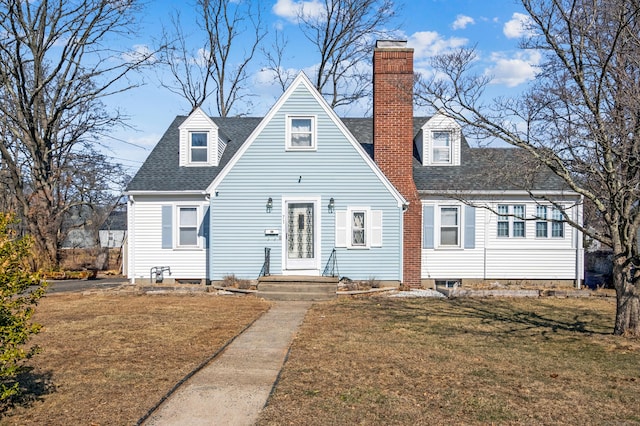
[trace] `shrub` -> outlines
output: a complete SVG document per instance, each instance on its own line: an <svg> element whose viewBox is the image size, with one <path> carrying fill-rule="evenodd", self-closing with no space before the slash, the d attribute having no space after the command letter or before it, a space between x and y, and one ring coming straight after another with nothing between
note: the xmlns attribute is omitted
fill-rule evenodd
<svg viewBox="0 0 640 426"><path fill-rule="evenodd" d="M12 396L18 394L20 390L20 385L17 381L17 376L24 368L23 361L32 357L39 349L35 346L29 349L24 348L31 335L38 333L41 327L39 324L30 322L39 298L44 295L46 284L37 273L33 273L30 266L33 254L31 238L18 236L13 226L16 222L12 214L0 214L0 401L5 401Z"/></svg>

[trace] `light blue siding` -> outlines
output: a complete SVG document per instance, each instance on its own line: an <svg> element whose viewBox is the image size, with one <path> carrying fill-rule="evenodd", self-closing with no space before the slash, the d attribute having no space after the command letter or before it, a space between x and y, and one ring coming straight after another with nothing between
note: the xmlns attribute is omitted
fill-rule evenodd
<svg viewBox="0 0 640 426"><path fill-rule="evenodd" d="M321 228L321 248L320 273L324 267L335 245L335 212L330 212L328 206L330 198L335 198L335 211L346 210L350 205L383 211L383 246L367 249L337 248L339 274L354 279L400 280L401 274L401 211L397 200L302 84L290 96L248 149L219 184L211 198L211 229L210 268L212 280L218 280L228 274L246 278L257 278L263 263L265 247L271 247L271 274L281 274L283 265L282 240L285 236L282 197L307 197L320 198L318 217ZM285 151L286 114L317 115L317 151ZM266 229L279 229L279 236L265 236ZM269 197L273 200L272 212L267 212L266 204Z"/></svg>

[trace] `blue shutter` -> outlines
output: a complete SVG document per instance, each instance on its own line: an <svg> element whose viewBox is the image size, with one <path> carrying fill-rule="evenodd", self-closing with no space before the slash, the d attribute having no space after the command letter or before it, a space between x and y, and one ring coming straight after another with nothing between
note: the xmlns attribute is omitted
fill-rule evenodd
<svg viewBox="0 0 640 426"><path fill-rule="evenodd" d="M465 225L464 248L467 249L471 249L475 248L475 228L476 212L476 208L472 206L465 205Z"/></svg>
<svg viewBox="0 0 640 426"><path fill-rule="evenodd" d="M423 248L428 249L434 249L434 206L428 206L424 205L423 208Z"/></svg>
<svg viewBox="0 0 640 426"><path fill-rule="evenodd" d="M172 227L173 222L172 217L173 207L170 205L162 205L162 249L169 249L173 248L172 239L173 230Z"/></svg>

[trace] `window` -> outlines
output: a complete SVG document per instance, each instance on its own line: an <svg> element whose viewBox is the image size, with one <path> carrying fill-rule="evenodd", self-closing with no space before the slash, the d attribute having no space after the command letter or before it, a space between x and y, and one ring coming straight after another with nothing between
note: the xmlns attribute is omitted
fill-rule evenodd
<svg viewBox="0 0 640 426"><path fill-rule="evenodd" d="M562 212L556 208L552 208L552 220L551 224L552 228L551 236L555 238L564 238L564 220Z"/></svg>
<svg viewBox="0 0 640 426"><path fill-rule="evenodd" d="M445 131L432 131L432 163L449 164L451 161L451 132Z"/></svg>
<svg viewBox="0 0 640 426"><path fill-rule="evenodd" d="M498 237L509 237L510 234L509 229L509 205L498 205L498 215L499 213L497 224L497 233Z"/></svg>
<svg viewBox="0 0 640 426"><path fill-rule="evenodd" d="M352 221L351 226L352 232L351 245L354 246L366 247L366 211L352 211Z"/></svg>
<svg viewBox="0 0 640 426"><path fill-rule="evenodd" d="M287 148L293 150L306 150L315 149L315 122L314 117L289 117L288 128L288 133Z"/></svg>
<svg viewBox="0 0 640 426"><path fill-rule="evenodd" d="M208 160L208 134L205 132L192 132L189 134L190 144L190 163L206 163Z"/></svg>
<svg viewBox="0 0 640 426"><path fill-rule="evenodd" d="M183 247L194 247L198 246L198 212L196 207L179 207L178 209L179 213L178 246Z"/></svg>
<svg viewBox="0 0 640 426"><path fill-rule="evenodd" d="M449 206L447 207L441 207L440 212L440 246L459 246L459 238L460 234L459 223L459 208L454 206L454 207Z"/></svg>
<svg viewBox="0 0 640 426"><path fill-rule="evenodd" d="M548 237L547 206L536 206L536 237L540 238L544 238Z"/></svg>
<svg viewBox="0 0 640 426"><path fill-rule="evenodd" d="M526 210L524 205L498 205L497 211L498 215L497 224L497 236L504 238L512 237L515 238L522 238L526 237L525 214Z"/></svg>
<svg viewBox="0 0 640 426"><path fill-rule="evenodd" d="M382 210L372 210L368 207L351 207L344 210L335 210L335 247L345 247L353 249L367 249L375 247L382 247Z"/></svg>

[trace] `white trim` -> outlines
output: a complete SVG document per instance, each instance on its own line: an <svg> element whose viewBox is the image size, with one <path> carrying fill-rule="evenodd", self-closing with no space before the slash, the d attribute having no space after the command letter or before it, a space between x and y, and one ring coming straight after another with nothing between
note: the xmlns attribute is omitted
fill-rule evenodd
<svg viewBox="0 0 640 426"><path fill-rule="evenodd" d="M371 210L369 207L351 206L347 208L347 248L357 250L370 249L371 245ZM353 245L353 214L357 212L365 212L365 218L364 231L365 245Z"/></svg>
<svg viewBox="0 0 640 426"><path fill-rule="evenodd" d="M207 188L207 192L211 194L215 192L215 188L220 184L256 139L257 137L271 121L275 115L292 94L301 84L305 86L309 92L323 109L328 116L342 132L350 143L387 189L397 201L397 206L400 207L407 203L405 199L397 190L365 151L348 129L324 99L314 87L306 75L301 71L285 92L271 108L264 118L230 160L224 167Z"/></svg>
<svg viewBox="0 0 640 426"><path fill-rule="evenodd" d="M282 195L281 200L281 204L282 220L281 224L282 230L282 243L281 270L285 276L287 274L300 275L319 275L321 266L322 248L322 236L321 232L322 224L321 196L292 196ZM314 263L311 268L299 269L293 269L287 268L287 254L288 250L287 245L288 235L287 216L288 212L287 205L290 203L314 203Z"/></svg>
<svg viewBox="0 0 640 426"><path fill-rule="evenodd" d="M210 130L202 129L186 129L187 139L187 164L184 165L188 167L199 166L207 166L211 165L210 157L211 149L211 141L212 139ZM192 145L192 138L193 134L204 134L206 138L206 145L203 147L196 147L197 150L202 150L206 151L205 158L207 158L203 161L193 161L192 155L194 147Z"/></svg>
<svg viewBox="0 0 640 426"><path fill-rule="evenodd" d="M424 195L455 195L459 196L466 195L515 195L519 196L523 195L528 196L557 196L580 197L580 194L571 190L564 191L560 190L555 190L551 191L547 190L534 190L530 191L522 190L418 190L418 193Z"/></svg>
<svg viewBox="0 0 640 426"><path fill-rule="evenodd" d="M191 195L201 195L205 197L210 194L206 191L196 190L172 191L164 191L142 190L134 190L132 191L125 191L122 195L133 196L158 195L174 195L178 196Z"/></svg>
<svg viewBox="0 0 640 426"><path fill-rule="evenodd" d="M286 129L285 134L285 151L317 151L317 141L318 137L317 126L317 115L309 115L287 114L285 117L285 125ZM311 146L307 147L303 146L295 146L291 145L292 127L292 119L307 119L311 120Z"/></svg>
<svg viewBox="0 0 640 426"><path fill-rule="evenodd" d="M447 250L454 249L463 249L463 236L464 230L462 225L463 221L463 212L462 205L458 204L448 204L437 204L435 209L434 220L434 241L434 249L443 249ZM442 228L442 209L446 208L455 208L457 212L456 218L457 220L457 244L442 244L441 238ZM450 228L453 226L447 226Z"/></svg>
<svg viewBox="0 0 640 426"><path fill-rule="evenodd" d="M202 210L202 205L187 203L178 203L174 205L173 232L173 249L182 251L185 250L202 250L203 246L203 237L199 231L202 226L203 217ZM194 207L196 211L196 237L197 245L180 245L180 213L181 209L193 209Z"/></svg>

